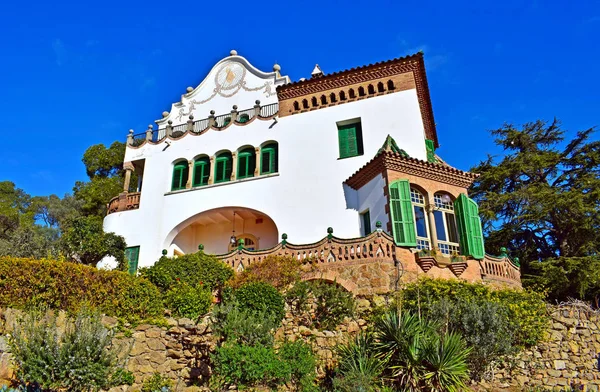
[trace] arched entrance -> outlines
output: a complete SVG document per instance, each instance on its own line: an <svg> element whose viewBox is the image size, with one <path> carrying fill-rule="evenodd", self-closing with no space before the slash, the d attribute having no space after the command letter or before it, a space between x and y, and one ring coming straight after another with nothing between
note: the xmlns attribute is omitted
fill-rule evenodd
<svg viewBox="0 0 600 392"><path fill-rule="evenodd" d="M225 254L236 247L239 239L244 239L245 247L252 250L267 249L275 246L278 242L278 230L273 220L267 215L256 210L242 207L223 207L199 213L176 227L177 233L168 246L169 254L185 254L197 252L199 244L204 245L204 252L211 254Z"/></svg>

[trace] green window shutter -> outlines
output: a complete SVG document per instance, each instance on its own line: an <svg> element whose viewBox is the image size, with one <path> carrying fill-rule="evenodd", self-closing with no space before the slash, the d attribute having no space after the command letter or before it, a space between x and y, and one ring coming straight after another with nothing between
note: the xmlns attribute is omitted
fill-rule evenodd
<svg viewBox="0 0 600 392"><path fill-rule="evenodd" d="M370 213L369 209L362 214L363 221L364 235L366 236L370 234L371 232L371 228Z"/></svg>
<svg viewBox="0 0 600 392"><path fill-rule="evenodd" d="M225 165L225 160L221 159L217 159L215 167L215 182L220 182L224 181Z"/></svg>
<svg viewBox="0 0 600 392"><path fill-rule="evenodd" d="M240 153L238 157L238 166L237 177L238 179L245 178L249 175L247 175L248 167L248 156L242 153Z"/></svg>
<svg viewBox="0 0 600 392"><path fill-rule="evenodd" d="M180 162L174 165L173 174L172 185L171 190L177 190L184 189L186 185L188 177L189 169L187 162Z"/></svg>
<svg viewBox="0 0 600 392"><path fill-rule="evenodd" d="M277 144L270 144L265 146L261 149L260 166L260 173L265 174L276 173L278 170L278 159L277 155L278 153Z"/></svg>
<svg viewBox="0 0 600 392"><path fill-rule="evenodd" d="M436 163L437 161L436 157L435 156L435 145L433 140L427 139L425 140L427 156L427 161L432 163Z"/></svg>
<svg viewBox="0 0 600 392"><path fill-rule="evenodd" d="M207 158L200 158L194 163L193 184L194 187L207 185L209 176L210 166L210 160Z"/></svg>
<svg viewBox="0 0 600 392"><path fill-rule="evenodd" d="M223 153L218 155L215 163L215 183L221 182L225 182L230 181L232 172L232 158L231 154L227 152L228 153Z"/></svg>
<svg viewBox="0 0 600 392"><path fill-rule="evenodd" d="M230 181L232 172L232 164L233 164L231 156L228 156L225 162L225 176L224 181Z"/></svg>
<svg viewBox="0 0 600 392"><path fill-rule="evenodd" d="M472 199L468 198L465 194L461 194L456 200L454 204L462 254L470 256L476 259L483 259L485 255L484 243L483 238L481 222L478 212L478 206Z"/></svg>
<svg viewBox="0 0 600 392"><path fill-rule="evenodd" d="M351 157L359 155L358 142L356 131L356 124L349 125L341 126L338 129L339 146L340 154L340 158L344 158Z"/></svg>
<svg viewBox="0 0 600 392"><path fill-rule="evenodd" d="M136 246L137 247L130 247L125 249L125 259L127 263L128 267L128 271L130 275L135 275L137 271L139 255L139 251L140 247Z"/></svg>
<svg viewBox="0 0 600 392"><path fill-rule="evenodd" d="M417 245L411 199L410 198L410 185L408 180L400 180L391 184L389 188L390 194L390 205L391 219L394 239L397 245L402 246L409 246L414 247Z"/></svg>

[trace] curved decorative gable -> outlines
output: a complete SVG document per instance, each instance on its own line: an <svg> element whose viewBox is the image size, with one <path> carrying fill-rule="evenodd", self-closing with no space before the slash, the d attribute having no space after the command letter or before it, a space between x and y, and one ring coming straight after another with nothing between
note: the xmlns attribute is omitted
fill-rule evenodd
<svg viewBox="0 0 600 392"><path fill-rule="evenodd" d="M273 66L273 72L264 72L254 67L243 57L232 51L230 56L223 59L214 66L203 81L195 88L188 88L188 92L180 97L182 101L172 104L170 111L164 113L163 118L155 121L161 129L165 128L169 120L175 126L186 123L191 114L197 119L207 118L212 110L218 114L225 114L230 112L235 104L238 108L253 108L257 99L264 105L278 102L276 90L277 86L289 83L289 77L280 75L278 65Z"/></svg>

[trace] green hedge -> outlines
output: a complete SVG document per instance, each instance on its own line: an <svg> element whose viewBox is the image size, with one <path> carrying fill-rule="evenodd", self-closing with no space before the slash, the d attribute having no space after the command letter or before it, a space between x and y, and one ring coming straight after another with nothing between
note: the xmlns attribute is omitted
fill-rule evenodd
<svg viewBox="0 0 600 392"><path fill-rule="evenodd" d="M96 268L74 263L51 260L37 260L21 258L0 257L0 306L6 307L23 308L34 306L76 311L84 305L110 315L133 321L161 316L163 311L163 306L159 290L149 280L131 276L125 272L100 270Z"/></svg>

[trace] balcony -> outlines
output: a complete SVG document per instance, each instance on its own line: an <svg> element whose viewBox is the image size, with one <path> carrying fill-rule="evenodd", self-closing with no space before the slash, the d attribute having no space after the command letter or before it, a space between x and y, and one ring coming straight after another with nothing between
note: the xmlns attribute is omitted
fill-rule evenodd
<svg viewBox="0 0 600 392"><path fill-rule="evenodd" d="M126 192L123 192L109 201L107 205L107 215L112 214L110 213L125 211L137 209L139 208L141 192L135 192L130 193Z"/></svg>
<svg viewBox="0 0 600 392"><path fill-rule="evenodd" d="M173 125L170 119L165 128L154 130L150 125L147 131L143 133L135 134L131 130L127 140L127 145L133 147L139 147L147 142L156 143L160 142L166 138L177 139L182 137L187 133L199 135L205 132L209 129L222 130L233 124L242 126L248 124L256 119L265 120L271 119L277 115L279 110L279 104L275 103L261 106L260 101L256 101L254 107L238 111L236 106L234 106L232 112L215 116L214 111L206 118L198 120L194 120L194 116L190 115L188 120L183 124Z"/></svg>

